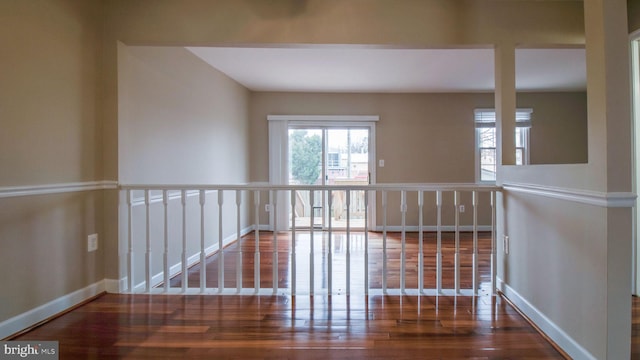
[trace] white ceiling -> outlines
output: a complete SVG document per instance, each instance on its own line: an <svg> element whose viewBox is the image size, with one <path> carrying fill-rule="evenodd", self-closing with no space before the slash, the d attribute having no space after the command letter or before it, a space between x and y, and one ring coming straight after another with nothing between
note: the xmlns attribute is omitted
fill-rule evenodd
<svg viewBox="0 0 640 360"><path fill-rule="evenodd" d="M334 92L485 92L494 90L494 49L392 49L353 47L338 47L282 48L210 47L187 47L191 52L249 89L256 91ZM584 49L519 49L516 53L517 75L517 88L529 91L567 90L586 89L586 70Z"/></svg>

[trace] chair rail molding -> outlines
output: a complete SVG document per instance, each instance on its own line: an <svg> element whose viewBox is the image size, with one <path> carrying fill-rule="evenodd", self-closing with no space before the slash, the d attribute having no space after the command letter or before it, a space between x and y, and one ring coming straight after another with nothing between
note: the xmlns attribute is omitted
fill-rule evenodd
<svg viewBox="0 0 640 360"><path fill-rule="evenodd" d="M528 184L503 183L502 188L505 192L524 193L569 201L610 208L626 208L635 207L637 194L629 192L601 192L578 189L564 188L538 185Z"/></svg>
<svg viewBox="0 0 640 360"><path fill-rule="evenodd" d="M112 189L118 189L118 182L110 180L102 180L100 181L78 182L63 183L22 186L0 187L0 198L4 198L24 196L41 195L75 192Z"/></svg>

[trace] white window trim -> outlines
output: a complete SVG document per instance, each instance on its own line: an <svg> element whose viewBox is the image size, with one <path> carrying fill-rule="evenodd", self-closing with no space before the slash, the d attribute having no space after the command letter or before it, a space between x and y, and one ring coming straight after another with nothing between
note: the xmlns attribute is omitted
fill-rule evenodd
<svg viewBox="0 0 640 360"><path fill-rule="evenodd" d="M370 184L376 184L376 122L381 118L377 115L268 115L267 119L269 123L269 182L273 185L286 185L288 181L288 130L290 126L311 127L329 127L333 128L366 127L370 128L370 146L369 150L370 172ZM270 229L288 230L288 219L289 203L286 193L278 195L277 206L278 219L273 219L273 212L269 212L270 224ZM369 218L369 228L374 229L376 225L375 193L371 191L369 203L375 205L370 207Z"/></svg>
<svg viewBox="0 0 640 360"><path fill-rule="evenodd" d="M478 128L495 128L496 124L495 108L479 108L474 110L475 136L475 144L474 148L475 156L475 175L476 183L483 183L490 184L495 183L495 181L485 180L481 180L480 153L480 138ZM526 128L523 141L524 143L524 148L523 165L528 165L530 162L530 133L529 129L532 125L531 116L533 112L533 108L518 108L516 111L516 127ZM493 117L489 117L487 121L478 121L478 115L485 113L493 113ZM500 164L496 164L496 179L497 177L497 172ZM497 146L496 148L496 158L497 156Z"/></svg>

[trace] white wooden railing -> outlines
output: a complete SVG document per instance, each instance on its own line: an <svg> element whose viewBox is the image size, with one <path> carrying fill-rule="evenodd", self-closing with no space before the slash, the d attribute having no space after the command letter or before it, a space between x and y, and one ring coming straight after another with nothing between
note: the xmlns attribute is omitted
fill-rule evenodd
<svg viewBox="0 0 640 360"><path fill-rule="evenodd" d="M121 274L120 289L122 293L182 293L241 294L353 294L357 293L475 295L479 293L479 268L478 235L481 230L490 232L491 242L489 258L490 293L494 294L496 273L495 200L500 187L474 184L380 184L355 186L196 185L120 185L120 241L119 245ZM314 192L320 191L325 196L326 206L332 208L332 191L346 192L346 228L339 231L346 239L344 279L334 277L335 258L331 244L320 249L315 239L324 231L312 228L300 229L295 227L296 191L308 190L310 203L314 203ZM309 251L309 257L299 255L297 241L292 240L284 260L278 250L278 243L285 235L277 231L269 232L273 249L270 257L259 249L264 230L273 229L266 218L276 219L284 204L293 216L287 239L304 238L304 251ZM380 231L382 236L381 258L382 266L381 287L370 286L369 258L374 250L369 247L370 230ZM388 231L400 231L401 244L398 288L389 284ZM460 234L464 231L473 233L471 287L461 287L461 257ZM443 288L443 254L442 239L445 232L454 233L454 287ZM436 243L435 264L435 287L425 287L424 234L428 231L435 232ZM364 229L353 230L349 214L350 193L356 191L364 193ZM365 259L357 264L364 269L356 269L364 276L362 289L352 289L352 238L356 232L360 238L358 247ZM171 277L189 273L189 267L200 266L198 286L190 286L184 275L179 286L171 286ZM417 285L406 285L407 255L417 255ZM217 255L217 287L207 286L207 256ZM241 235L254 231L253 258L244 255ZM418 254L408 254L406 248L406 233L418 231ZM261 263L271 263L271 282L267 288L262 281ZM461 223L460 206L466 202L471 208L470 221ZM281 287L279 283L279 264L287 267L287 286ZM370 216L376 202L381 225L374 228ZM243 273L247 268L253 266L253 283L243 283ZM324 230L330 240L337 232L330 219ZM394 211L399 214L400 224L388 226L388 217ZM235 287L225 287L225 273L235 275ZM318 265L324 272L322 285L316 282ZM424 225L426 210L432 215L432 225ZM236 251L230 252L224 247L240 241ZM399 203L399 208L391 209L390 198ZM235 261L235 270L225 265L225 261ZM418 223L406 224L409 217ZM434 203L424 203L427 195ZM298 288L302 282L308 289ZM485 221L479 223L479 213ZM311 211L311 225L315 215ZM308 266L308 274L301 266ZM443 214L443 208L450 210ZM446 216L448 223L442 223Z"/></svg>

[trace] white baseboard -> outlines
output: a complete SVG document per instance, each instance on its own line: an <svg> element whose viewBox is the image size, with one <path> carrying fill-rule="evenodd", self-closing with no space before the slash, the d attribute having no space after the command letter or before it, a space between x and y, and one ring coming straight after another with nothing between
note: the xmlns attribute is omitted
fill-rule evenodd
<svg viewBox="0 0 640 360"><path fill-rule="evenodd" d="M452 232L456 230L456 227L452 225L444 225L440 227L442 231L448 232ZM258 226L258 231L271 231L274 229L268 224L262 224ZM398 232L402 231L402 226L398 225L391 226L387 226L387 231L394 232ZM473 225L460 225L458 228L459 231L473 231ZM424 231L435 232L439 229L435 226L430 225L428 226L423 226L422 229ZM491 225L478 225L478 231L491 231ZM414 232L418 232L418 226L406 226L404 231ZM378 231L382 232L383 229L382 226L377 226L373 229L370 229L370 231ZM255 230L255 225L252 225L250 231Z"/></svg>
<svg viewBox="0 0 640 360"><path fill-rule="evenodd" d="M111 293L119 293L121 288L120 287L120 281L116 279L104 279L105 289L106 292ZM123 283L124 286L127 283Z"/></svg>
<svg viewBox="0 0 640 360"><path fill-rule="evenodd" d="M128 280L126 276L119 280L113 279L108 280L109 285L108 292L113 292L115 293L127 291L128 285ZM161 271L152 276L151 281L151 286L152 288L159 285L164 281L164 272ZM169 269L169 276L170 278L178 274L182 271L182 262L180 261L175 264L171 265ZM200 262L200 253L199 251L187 258L187 268L192 266ZM238 239L237 233L234 233L223 239L223 247L231 244ZM208 256L219 250L219 245L216 241L216 243L206 248L204 253ZM146 290L146 282L143 280L134 286L133 292L141 292ZM241 230L241 237L253 231L255 226L251 225Z"/></svg>
<svg viewBox="0 0 640 360"><path fill-rule="evenodd" d="M105 281L101 280L84 288L60 297L42 305L18 315L4 321L0 325L0 339L6 338L49 318L99 294L105 290Z"/></svg>
<svg viewBox="0 0 640 360"><path fill-rule="evenodd" d="M473 231L473 225L460 225L458 228L459 231L468 232ZM441 231L446 232L455 232L455 226L447 225L441 226ZM387 231L392 232L402 232L402 226L387 226ZM478 231L486 232L487 231L491 231L491 225L478 225ZM420 227L416 226L406 226L404 231L411 232L418 232ZM432 232L437 232L437 226L423 226L423 231ZM376 226L375 231L379 232L383 231L383 226Z"/></svg>
<svg viewBox="0 0 640 360"><path fill-rule="evenodd" d="M271 225L267 224L260 224L262 225L258 225L258 230L261 231L272 231L272 229ZM255 229L255 224L253 228L252 230Z"/></svg>
<svg viewBox="0 0 640 360"><path fill-rule="evenodd" d="M496 278L497 286L511 302L540 328L540 329L569 355L575 359L591 359L595 360L596 358L572 338L544 314L530 303L516 291L504 282L501 278Z"/></svg>
<svg viewBox="0 0 640 360"><path fill-rule="evenodd" d="M440 227L442 232L455 232L455 226L451 225L444 225ZM473 225L461 225L458 227L459 231L468 232L473 231ZM387 226L387 231L392 232L402 232L402 226ZM486 232L491 231L491 225L478 225L478 231ZM423 231L432 232L437 232L437 226L423 226ZM411 232L418 232L419 228L418 226L406 226L404 231ZM272 231L272 227L269 225L259 225L258 231ZM381 226L377 226L369 231L383 232L383 227Z"/></svg>

